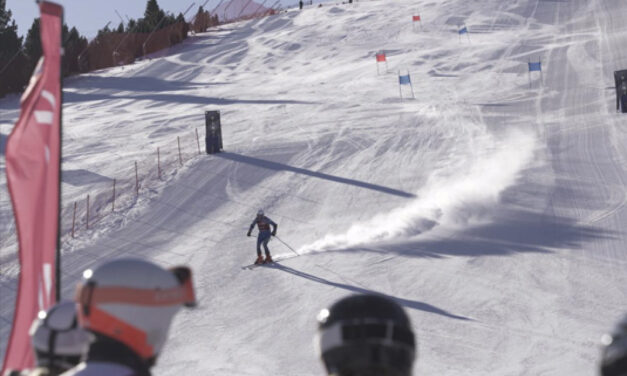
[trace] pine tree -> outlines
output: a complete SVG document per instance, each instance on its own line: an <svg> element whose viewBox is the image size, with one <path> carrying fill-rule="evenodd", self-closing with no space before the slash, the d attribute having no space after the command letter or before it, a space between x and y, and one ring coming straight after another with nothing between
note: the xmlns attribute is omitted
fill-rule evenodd
<svg viewBox="0 0 627 376"><path fill-rule="evenodd" d="M0 62L7 62L20 50L22 43L22 38L18 37L17 32L17 26L12 18L12 13L10 10L6 10L6 0L0 0L0 46L2 46L0 50ZM5 64L0 64L0 70L4 65Z"/></svg>
<svg viewBox="0 0 627 376"><path fill-rule="evenodd" d="M22 45L22 38L17 35L17 26L14 20L12 20L12 12L6 9L6 0L0 0L0 82L3 82L0 86L0 97L7 93L21 90L27 80L28 74L24 63L25 57L20 52Z"/></svg>
<svg viewBox="0 0 627 376"><path fill-rule="evenodd" d="M79 54L87 48L88 42L86 38L80 35L77 29L73 27L68 31L67 25L63 25L63 38L62 36L64 52L62 64L64 75L65 76L75 73L77 73L81 70L79 66L78 59Z"/></svg>
<svg viewBox="0 0 627 376"><path fill-rule="evenodd" d="M101 37L112 32L109 28L107 24L103 29L98 30L97 35L97 37Z"/></svg>
<svg viewBox="0 0 627 376"><path fill-rule="evenodd" d="M156 0L148 0L147 2L146 9L144 13L144 21L146 25L150 30L154 29L161 20L165 15L165 13L159 7Z"/></svg>
<svg viewBox="0 0 627 376"><path fill-rule="evenodd" d="M29 58L31 62L32 66L31 70L40 58L42 54L41 42L40 37L40 18L34 19L30 29L28 30L26 38L24 44L24 50L26 54Z"/></svg>
<svg viewBox="0 0 627 376"><path fill-rule="evenodd" d="M133 19L129 19L127 26L127 31L129 32L133 32L137 31L135 29L137 25L137 22Z"/></svg>
<svg viewBox="0 0 627 376"><path fill-rule="evenodd" d="M204 32L207 30L209 22L207 12L205 12L202 6L199 6L198 12L195 16L193 24L193 30L196 32Z"/></svg>

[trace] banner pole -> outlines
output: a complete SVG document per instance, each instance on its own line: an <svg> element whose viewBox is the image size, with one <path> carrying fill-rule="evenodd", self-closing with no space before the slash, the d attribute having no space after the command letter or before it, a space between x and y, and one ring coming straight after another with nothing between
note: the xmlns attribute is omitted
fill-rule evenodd
<svg viewBox="0 0 627 376"><path fill-rule="evenodd" d="M61 233L60 229L61 221L61 210L60 210L62 199L62 186L61 182L62 176L62 155L63 151L62 126L63 98L63 79L62 64L59 64L59 78L61 105L60 103L59 118L59 156L58 203L59 207L58 211L57 226L56 262L55 269L56 274L55 283L56 283L55 290L55 301L57 302L61 300ZM61 25L64 25L64 12L62 9L61 14ZM60 40L62 40L62 29L61 32Z"/></svg>

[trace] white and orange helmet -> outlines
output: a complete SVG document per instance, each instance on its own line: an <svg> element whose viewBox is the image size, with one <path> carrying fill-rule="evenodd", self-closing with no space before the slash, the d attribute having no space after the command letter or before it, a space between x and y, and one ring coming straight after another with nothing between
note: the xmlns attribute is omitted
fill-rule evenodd
<svg viewBox="0 0 627 376"><path fill-rule="evenodd" d="M145 360L154 361L162 349L166 341L171 320L182 306L193 307L196 303L191 271L188 267L179 267L165 269L153 263L139 259L125 258L107 262L92 270L88 269L83 273L84 281L78 285L75 299L78 305L78 314L81 325L87 330L116 340L124 344Z"/></svg>

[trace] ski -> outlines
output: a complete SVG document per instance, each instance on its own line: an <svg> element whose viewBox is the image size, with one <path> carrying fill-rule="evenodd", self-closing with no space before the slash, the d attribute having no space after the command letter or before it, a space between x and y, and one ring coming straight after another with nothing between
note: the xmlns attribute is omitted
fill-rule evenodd
<svg viewBox="0 0 627 376"><path fill-rule="evenodd" d="M244 266L242 266L242 269L251 270L257 267L264 266L272 266L278 261L274 261L270 263L251 264Z"/></svg>
<svg viewBox="0 0 627 376"><path fill-rule="evenodd" d="M255 264L253 263L248 265L242 266L241 267L242 269L251 270L256 268L260 266L272 266L275 264L282 262L283 260L287 260L301 255L297 254L295 255L285 254L281 254L274 258L272 262L268 264Z"/></svg>

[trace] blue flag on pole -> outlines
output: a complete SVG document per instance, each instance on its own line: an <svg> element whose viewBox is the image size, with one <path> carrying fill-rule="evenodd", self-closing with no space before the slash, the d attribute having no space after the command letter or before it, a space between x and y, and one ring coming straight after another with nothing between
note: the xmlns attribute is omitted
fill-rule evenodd
<svg viewBox="0 0 627 376"><path fill-rule="evenodd" d="M407 84L411 84L410 77L410 76L408 73L407 75L399 76L399 84L402 85Z"/></svg>
<svg viewBox="0 0 627 376"><path fill-rule="evenodd" d="M532 71L541 71L541 62L529 62L528 65L530 73Z"/></svg>
<svg viewBox="0 0 627 376"><path fill-rule="evenodd" d="M458 32L460 35L463 34L467 33L468 31L466 26L462 27L464 28L461 28Z"/></svg>

